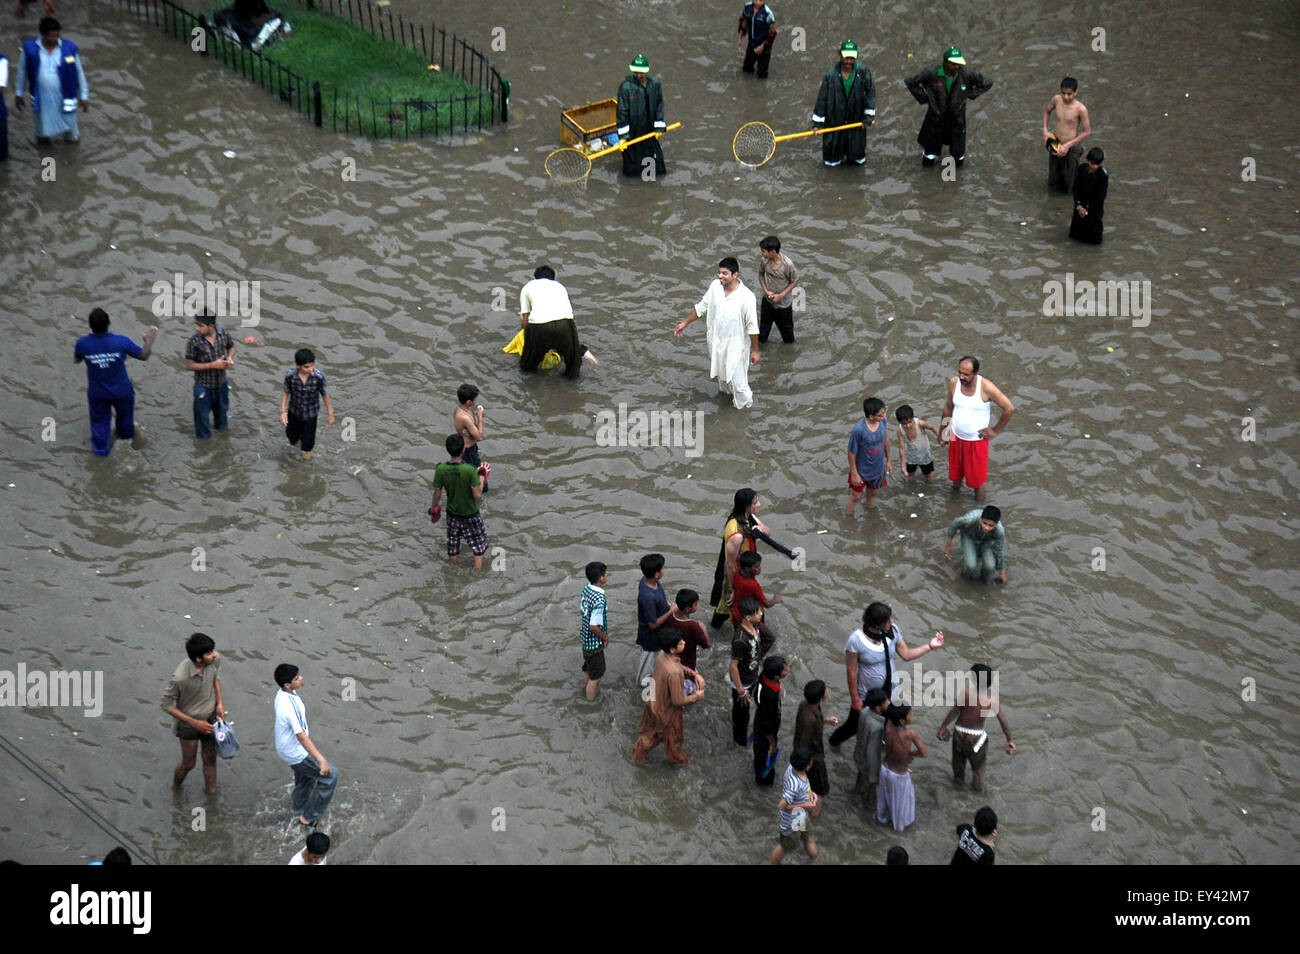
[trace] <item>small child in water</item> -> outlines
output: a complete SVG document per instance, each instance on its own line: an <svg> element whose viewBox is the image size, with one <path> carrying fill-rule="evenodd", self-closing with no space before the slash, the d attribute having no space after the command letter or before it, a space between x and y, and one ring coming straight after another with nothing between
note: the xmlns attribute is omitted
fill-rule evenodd
<svg viewBox="0 0 1300 954"><path fill-rule="evenodd" d="M929 441L924 432L929 429L937 438L941 436L939 429L927 421L915 417L913 409L910 405L904 404L895 411L899 426L899 444L900 462L909 480L919 468L928 483L933 480L934 460Z"/></svg>

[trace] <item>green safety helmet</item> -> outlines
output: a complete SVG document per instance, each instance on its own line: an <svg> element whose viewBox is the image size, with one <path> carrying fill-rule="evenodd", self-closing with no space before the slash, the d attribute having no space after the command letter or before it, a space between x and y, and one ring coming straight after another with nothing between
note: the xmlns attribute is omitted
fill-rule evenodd
<svg viewBox="0 0 1300 954"><path fill-rule="evenodd" d="M648 59L642 54L638 54L632 61L629 68L634 73L648 73L650 68Z"/></svg>
<svg viewBox="0 0 1300 954"><path fill-rule="evenodd" d="M842 58L852 58L856 59L858 55L858 49L856 43L851 40L847 40L842 43L840 54Z"/></svg>
<svg viewBox="0 0 1300 954"><path fill-rule="evenodd" d="M945 62L953 62L965 66L966 62L959 48L955 46L950 46L944 53L943 58Z"/></svg>

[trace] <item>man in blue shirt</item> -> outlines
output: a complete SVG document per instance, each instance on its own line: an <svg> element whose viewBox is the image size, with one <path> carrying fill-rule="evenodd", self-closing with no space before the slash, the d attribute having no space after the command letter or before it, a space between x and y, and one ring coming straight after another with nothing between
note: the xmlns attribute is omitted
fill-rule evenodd
<svg viewBox="0 0 1300 954"><path fill-rule="evenodd" d="M125 366L126 355L142 360L148 359L158 329L152 327L145 332L143 348L125 336L109 333L110 318L102 308L95 308L88 317L91 333L77 340L73 360L85 363L93 448L97 455L108 456L111 449L111 434L112 416L115 411L117 436L128 440L134 436L133 414L135 394Z"/></svg>

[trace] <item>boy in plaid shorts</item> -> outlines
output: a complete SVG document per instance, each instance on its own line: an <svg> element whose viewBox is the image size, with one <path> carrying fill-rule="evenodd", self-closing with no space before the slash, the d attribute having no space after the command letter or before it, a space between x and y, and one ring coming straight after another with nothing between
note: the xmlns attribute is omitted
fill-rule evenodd
<svg viewBox="0 0 1300 954"><path fill-rule="evenodd" d="M457 433L447 437L445 445L450 458L449 462L438 465L435 472L432 505L428 512L435 524L442 515L440 504L442 492L446 490L448 500L447 547L450 563L457 563L462 538L468 541L473 552L475 569L483 569L483 556L487 549L487 535L479 510L482 489L478 471L474 466L463 461L464 439Z"/></svg>

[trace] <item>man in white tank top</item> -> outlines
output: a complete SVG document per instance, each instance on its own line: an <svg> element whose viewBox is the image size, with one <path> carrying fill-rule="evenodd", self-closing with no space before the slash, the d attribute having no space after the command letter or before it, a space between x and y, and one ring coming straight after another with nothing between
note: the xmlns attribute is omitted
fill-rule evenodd
<svg viewBox="0 0 1300 954"><path fill-rule="evenodd" d="M1006 426L1015 410L1013 405L993 383L978 374L979 362L974 356L964 356L959 360L957 376L950 379L943 414L943 429L940 440L949 446L949 478L957 491L963 479L975 492L975 500L984 500L988 469L988 442ZM997 424L991 428L991 402L1002 410Z"/></svg>

